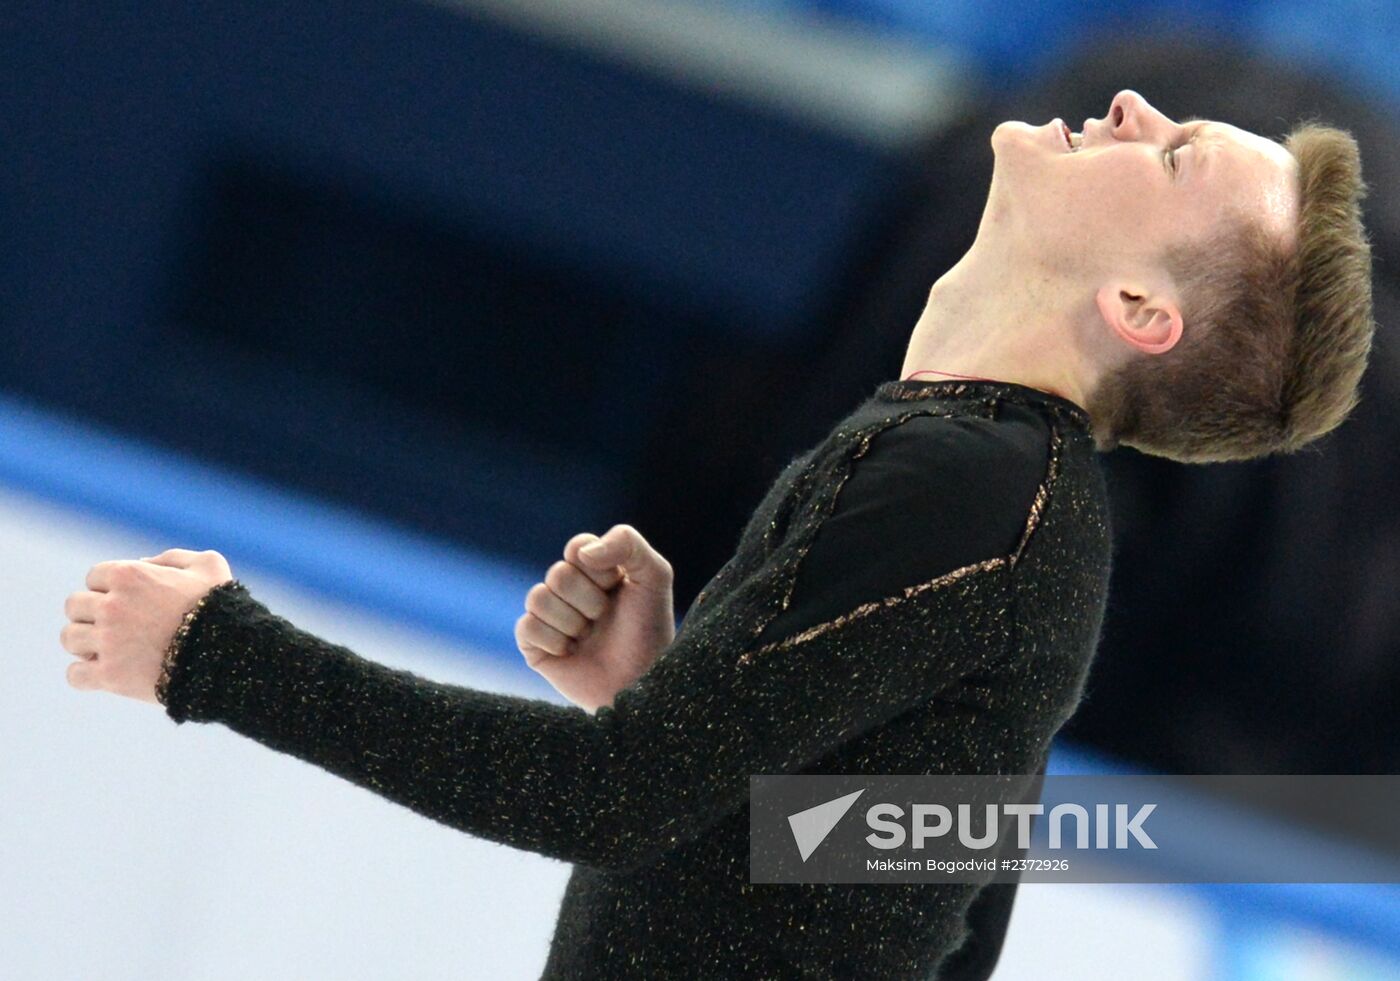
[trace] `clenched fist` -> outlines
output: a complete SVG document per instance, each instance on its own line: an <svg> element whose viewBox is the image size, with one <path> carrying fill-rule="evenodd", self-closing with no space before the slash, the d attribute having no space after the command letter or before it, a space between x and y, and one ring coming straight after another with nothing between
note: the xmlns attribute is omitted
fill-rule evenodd
<svg viewBox="0 0 1400 981"><path fill-rule="evenodd" d="M103 690L157 704L155 689L165 652L183 618L211 588L233 578L228 562L217 552L170 549L150 559L101 561L92 567L86 578L87 589L69 594L63 607L69 622L61 629L60 640L63 648L80 659L68 665L67 681L79 690Z"/></svg>
<svg viewBox="0 0 1400 981"><path fill-rule="evenodd" d="M615 695L642 675L676 636L672 589L673 572L669 563L632 526L620 523L600 537L585 533L572 537L564 548L564 558L548 568L544 581L533 586L525 597L525 612L515 624L515 639L528 664L565 697L591 713L612 702Z"/></svg>

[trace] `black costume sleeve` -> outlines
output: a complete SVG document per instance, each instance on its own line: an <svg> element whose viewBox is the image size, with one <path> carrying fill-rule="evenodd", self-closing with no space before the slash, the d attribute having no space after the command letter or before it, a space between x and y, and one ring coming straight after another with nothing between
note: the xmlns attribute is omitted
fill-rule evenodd
<svg viewBox="0 0 1400 981"><path fill-rule="evenodd" d="M946 505L946 490L993 494L985 467L974 466L977 444L904 425L883 432L855 468L807 558L815 572L798 583L797 600L758 638L727 630L717 618L679 634L648 671L594 715L572 706L442 683L375 663L302 630L268 610L236 580L214 588L187 618L174 644L162 700L173 721L218 722L279 752L305 760L446 825L495 841L576 863L617 870L645 864L744 805L752 774L791 772L932 696L964 674L1003 656L1009 648L999 591L1010 592L1005 564L991 560L1009 551L1029 507L1035 484L1015 490L1017 513L987 530ZM890 603L913 604L912 614L886 624L879 614ZM864 568L871 555L880 557L877 570ZM952 562L973 561L947 576Z"/></svg>

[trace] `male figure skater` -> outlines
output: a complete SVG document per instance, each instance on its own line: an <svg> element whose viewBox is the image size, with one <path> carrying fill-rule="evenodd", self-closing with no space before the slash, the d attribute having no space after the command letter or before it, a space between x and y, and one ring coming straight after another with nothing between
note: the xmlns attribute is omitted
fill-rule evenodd
<svg viewBox="0 0 1400 981"><path fill-rule="evenodd" d="M1295 450L1340 425L1355 403L1372 336L1369 251L1358 208L1364 191L1354 140L1337 129L1305 124L1280 144L1219 121L1173 122L1129 90L1075 134L1062 124L1002 123L991 136L997 163L975 246L935 284L911 338L900 379L885 382L780 474L744 529L733 556L700 593L675 634L669 565L630 525L574 538L528 597L515 636L526 659L575 705L474 691L380 666L297 628L254 599L218 553L172 549L148 559L99 562L65 604L69 683L160 703L174 721L217 722L471 834L575 862L545 969L546 978L987 978L996 962L1015 884L755 885L748 881L748 777L764 773L1042 773L1052 738L1077 707L1102 623L1111 558L1106 492L1096 455L1120 443L1182 461L1242 459Z"/></svg>

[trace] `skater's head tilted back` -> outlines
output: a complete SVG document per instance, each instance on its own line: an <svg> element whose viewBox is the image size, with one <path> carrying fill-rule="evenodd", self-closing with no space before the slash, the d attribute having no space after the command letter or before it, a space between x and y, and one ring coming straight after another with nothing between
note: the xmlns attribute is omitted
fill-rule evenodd
<svg viewBox="0 0 1400 981"><path fill-rule="evenodd" d="M1063 394L1087 408L1100 451L1121 445L1184 462L1239 460L1295 451L1338 426L1355 406L1373 335L1370 249L1359 208L1365 193L1356 143L1348 132L1313 122L1300 123L1280 143L1217 120L1173 121L1129 89L1114 96L1104 117L1087 119L1078 134L1057 119L1040 126L1003 122L991 136L997 162L974 247L934 286L910 344L904 374L929 368L1022 382Z"/></svg>

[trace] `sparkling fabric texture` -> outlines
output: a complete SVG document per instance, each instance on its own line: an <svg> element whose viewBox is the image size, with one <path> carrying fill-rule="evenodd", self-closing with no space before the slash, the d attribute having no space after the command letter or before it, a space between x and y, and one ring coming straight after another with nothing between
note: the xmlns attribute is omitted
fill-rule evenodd
<svg viewBox="0 0 1400 981"><path fill-rule="evenodd" d="M1112 556L1106 488L1084 410L1059 396L1004 382L901 380L886 382L780 473L741 534L735 553L695 598L675 638L646 674L593 716L576 707L444 684L375 663L308 633L268 610L237 580L218 586L190 613L175 640L159 696L174 721L217 722L459 830L573 863L543 977L549 978L985 978L991 966L970 956L969 909L984 888L970 883L754 885L748 882L748 783L751 773L1043 773L1051 739L1077 708L1102 625ZM761 646L755 640L788 603L798 567L850 470L877 433L917 415L995 419L1007 403L1031 407L1047 421L1048 463L1014 548Z"/></svg>

